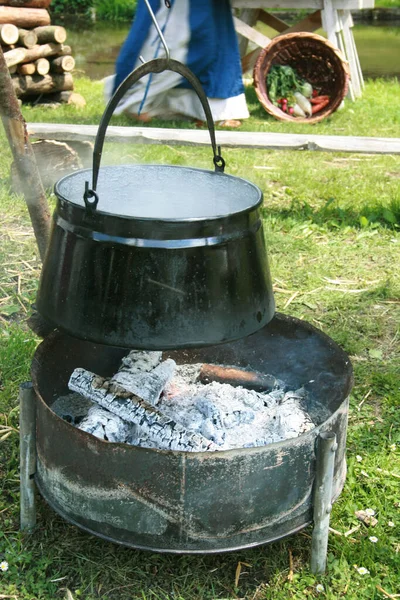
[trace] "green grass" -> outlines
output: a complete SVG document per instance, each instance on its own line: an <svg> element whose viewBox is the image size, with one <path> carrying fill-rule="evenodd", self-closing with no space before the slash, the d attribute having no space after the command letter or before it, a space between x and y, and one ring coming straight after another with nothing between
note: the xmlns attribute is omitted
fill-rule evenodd
<svg viewBox="0 0 400 600"><path fill-rule="evenodd" d="M0 442L0 560L8 560L9 570L0 574L0 596L23 600L68 598L90 600L212 600L216 599L279 600L321 597L329 599L376 600L385 598L376 586L393 595L400 592L400 418L399 414L400 382L399 324L400 320L400 156L361 155L311 152L224 150L228 172L251 180L263 189L266 238L278 310L307 320L327 333L349 353L355 370L355 384L350 401L348 447L348 474L345 488L333 508L331 527L342 534L360 525L350 536L330 534L327 575L317 578L309 573L310 529L288 539L261 548L215 556L172 556L141 552L120 547L85 534L60 518L38 496L38 527L33 536L19 533L18 428L17 394L19 384L29 378L30 361L38 341L24 323L34 299L39 272L39 263L23 199L10 193L8 180L10 155L0 131L0 381L0 423L7 438ZM251 90L247 90L251 117L242 129L271 131L400 137L399 83L378 81L367 83L363 99L315 126L286 125L268 118L258 106ZM209 149L108 144L104 162L157 162L211 168L211 154ZM23 108L27 121L98 123L103 108L101 85L77 79L77 89L89 101L86 110ZM372 530L357 522L355 510L373 508L379 523ZM234 580L239 561L242 569L237 587ZM289 578L289 556L293 556L293 578ZM368 568L369 574L361 576L355 566ZM128 125L126 117L117 117L113 122ZM316 584L324 585L324 592L317 593ZM156 122L157 126L175 126L170 123ZM368 540L371 535L378 537L377 544Z"/></svg>

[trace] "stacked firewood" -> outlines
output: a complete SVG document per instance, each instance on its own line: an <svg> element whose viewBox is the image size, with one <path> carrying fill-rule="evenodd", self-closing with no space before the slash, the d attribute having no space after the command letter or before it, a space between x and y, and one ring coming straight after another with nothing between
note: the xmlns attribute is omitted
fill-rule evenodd
<svg viewBox="0 0 400 600"><path fill-rule="evenodd" d="M70 46L65 45L67 33L64 27L51 25L51 20L47 9L52 0L0 0L0 41L7 66L11 74L15 91L18 97L27 102L51 102L82 103L83 98L73 93L73 78L71 72L75 66L75 61L72 55Z"/></svg>

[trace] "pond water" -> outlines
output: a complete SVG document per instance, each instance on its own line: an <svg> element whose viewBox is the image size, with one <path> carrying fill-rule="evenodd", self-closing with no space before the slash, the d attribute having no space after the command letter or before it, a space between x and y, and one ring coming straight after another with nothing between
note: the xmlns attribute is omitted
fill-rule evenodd
<svg viewBox="0 0 400 600"><path fill-rule="evenodd" d="M76 62L76 68L82 73L95 80L101 79L114 72L114 64L120 48L129 30L129 24L113 25L102 23L97 23L78 30L72 25L67 26L68 34L67 44L71 45ZM393 77L400 79L400 22L391 21L378 24L354 25L354 35L364 78Z"/></svg>

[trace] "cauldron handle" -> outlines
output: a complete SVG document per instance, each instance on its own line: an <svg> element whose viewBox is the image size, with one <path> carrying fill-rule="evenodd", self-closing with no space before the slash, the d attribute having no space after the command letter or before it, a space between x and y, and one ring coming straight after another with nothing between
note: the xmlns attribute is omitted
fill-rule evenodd
<svg viewBox="0 0 400 600"><path fill-rule="evenodd" d="M181 63L172 59L158 58L147 62L141 65L131 72L120 85L109 102L102 116L96 137L93 154L92 183L92 189L89 188L89 182L86 182L84 197L86 208L95 209L99 200L96 190L102 153L107 127L115 109L126 92L141 78L151 73L159 73L168 70L175 72L183 76L190 83L197 94L204 110L214 156L213 161L216 171L224 172L225 162L220 153L220 147L217 148L214 124L210 107L205 93L198 78L193 74L191 70Z"/></svg>

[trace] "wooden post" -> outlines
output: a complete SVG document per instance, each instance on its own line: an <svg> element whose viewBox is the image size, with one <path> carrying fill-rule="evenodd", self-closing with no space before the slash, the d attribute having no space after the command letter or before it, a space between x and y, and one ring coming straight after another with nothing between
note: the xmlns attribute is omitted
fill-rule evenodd
<svg viewBox="0 0 400 600"><path fill-rule="evenodd" d="M329 530L330 514L332 507L332 492L334 469L335 454L337 446L336 439L336 434L333 432L320 433L317 443L316 473L314 487L314 527L312 537L311 566L311 572L314 574L324 574L326 567L327 550Z"/></svg>
<svg viewBox="0 0 400 600"><path fill-rule="evenodd" d="M21 530L31 531L35 527L36 521L35 486L33 477L36 471L36 420L35 416L36 402L36 396L31 382L26 382L20 386L20 392L19 396L20 404L20 526Z"/></svg>
<svg viewBox="0 0 400 600"><path fill-rule="evenodd" d="M43 260L48 243L50 227L50 213L46 197L29 139L25 121L21 113L10 75L1 48L0 49L0 114L6 134L14 159L32 224L41 259Z"/></svg>

